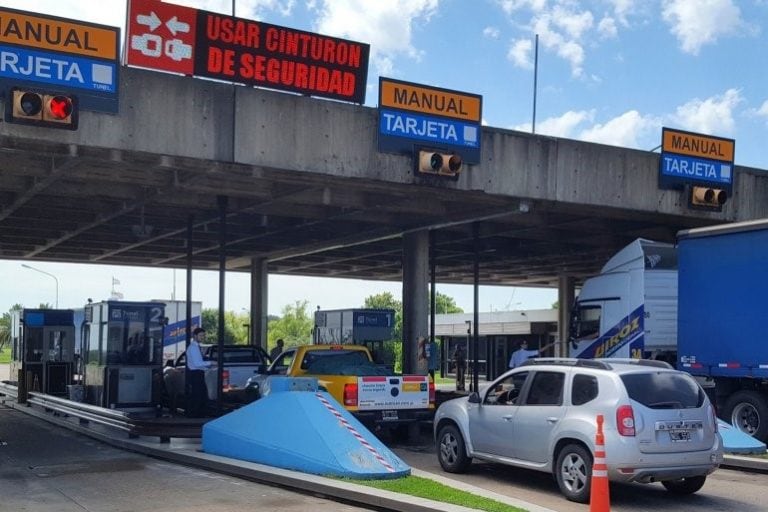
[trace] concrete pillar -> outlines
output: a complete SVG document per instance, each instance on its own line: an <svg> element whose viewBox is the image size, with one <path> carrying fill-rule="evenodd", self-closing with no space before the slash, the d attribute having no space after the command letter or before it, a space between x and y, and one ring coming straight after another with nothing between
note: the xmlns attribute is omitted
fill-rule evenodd
<svg viewBox="0 0 768 512"><path fill-rule="evenodd" d="M427 360L419 360L418 345L419 336L428 337L429 298L428 294L429 276L429 241L428 230L412 233L408 233L403 236L403 297L403 373L427 374Z"/></svg>
<svg viewBox="0 0 768 512"><path fill-rule="evenodd" d="M251 283L250 306L250 318L249 343L253 345L260 346L266 350L268 349L267 344L268 302L268 265L266 260L254 257L251 261Z"/></svg>
<svg viewBox="0 0 768 512"><path fill-rule="evenodd" d="M560 342L555 348L555 356L566 357L569 355L570 347L568 343L569 328L571 313L571 309L575 299L575 288L573 276L562 275L558 277L558 339Z"/></svg>

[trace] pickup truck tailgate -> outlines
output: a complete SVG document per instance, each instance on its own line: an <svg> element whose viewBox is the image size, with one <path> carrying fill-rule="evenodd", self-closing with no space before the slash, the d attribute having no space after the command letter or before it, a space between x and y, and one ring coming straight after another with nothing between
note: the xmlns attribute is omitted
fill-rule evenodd
<svg viewBox="0 0 768 512"><path fill-rule="evenodd" d="M427 409L429 405L429 376L413 375L404 376L370 376L358 378L358 407L359 411L389 409Z"/></svg>

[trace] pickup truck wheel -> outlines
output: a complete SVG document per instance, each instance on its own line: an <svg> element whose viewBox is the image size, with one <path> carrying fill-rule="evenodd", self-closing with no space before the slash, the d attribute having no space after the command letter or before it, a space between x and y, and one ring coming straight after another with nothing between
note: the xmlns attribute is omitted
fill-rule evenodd
<svg viewBox="0 0 768 512"><path fill-rule="evenodd" d="M673 480L661 481L662 484L669 492L680 495L686 495L695 493L702 488L706 480L706 476L698 476L694 477L690 477Z"/></svg>
<svg viewBox="0 0 768 512"><path fill-rule="evenodd" d="M441 466L446 472L455 473L461 473L465 471L471 463L471 458L467 456L465 443L459 430L455 425L449 424L440 428L437 438L438 444L438 459Z"/></svg>
<svg viewBox="0 0 768 512"><path fill-rule="evenodd" d="M755 391L749 390L742 390L736 392L727 400L725 410L725 417L735 428L764 442L768 439L768 406L765 396Z"/></svg>

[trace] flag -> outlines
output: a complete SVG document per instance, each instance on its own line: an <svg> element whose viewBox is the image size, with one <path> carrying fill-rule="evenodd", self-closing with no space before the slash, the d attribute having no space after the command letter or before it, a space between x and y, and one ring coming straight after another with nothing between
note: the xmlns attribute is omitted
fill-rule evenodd
<svg viewBox="0 0 768 512"><path fill-rule="evenodd" d="M113 277L112 278L112 285L119 285L120 283L120 282L117 278Z"/></svg>
<svg viewBox="0 0 768 512"><path fill-rule="evenodd" d="M123 293L115 291L113 291L110 298L113 300L122 300L124 297Z"/></svg>

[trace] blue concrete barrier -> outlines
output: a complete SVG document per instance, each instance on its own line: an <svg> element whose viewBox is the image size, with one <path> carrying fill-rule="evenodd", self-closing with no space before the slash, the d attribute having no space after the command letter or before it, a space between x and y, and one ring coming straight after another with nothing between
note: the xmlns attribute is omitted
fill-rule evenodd
<svg viewBox="0 0 768 512"><path fill-rule="evenodd" d="M202 433L202 450L207 453L293 470L322 475L363 479L394 478L409 475L411 469L325 391L293 391L307 388L306 378L299 382L291 382L290 378L272 380L270 394L242 408L205 424Z"/></svg>
<svg viewBox="0 0 768 512"><path fill-rule="evenodd" d="M738 454L762 454L766 452L766 445L757 439L746 434L729 424L723 421L718 419L718 425L719 431L723 440L723 445L725 453Z"/></svg>

